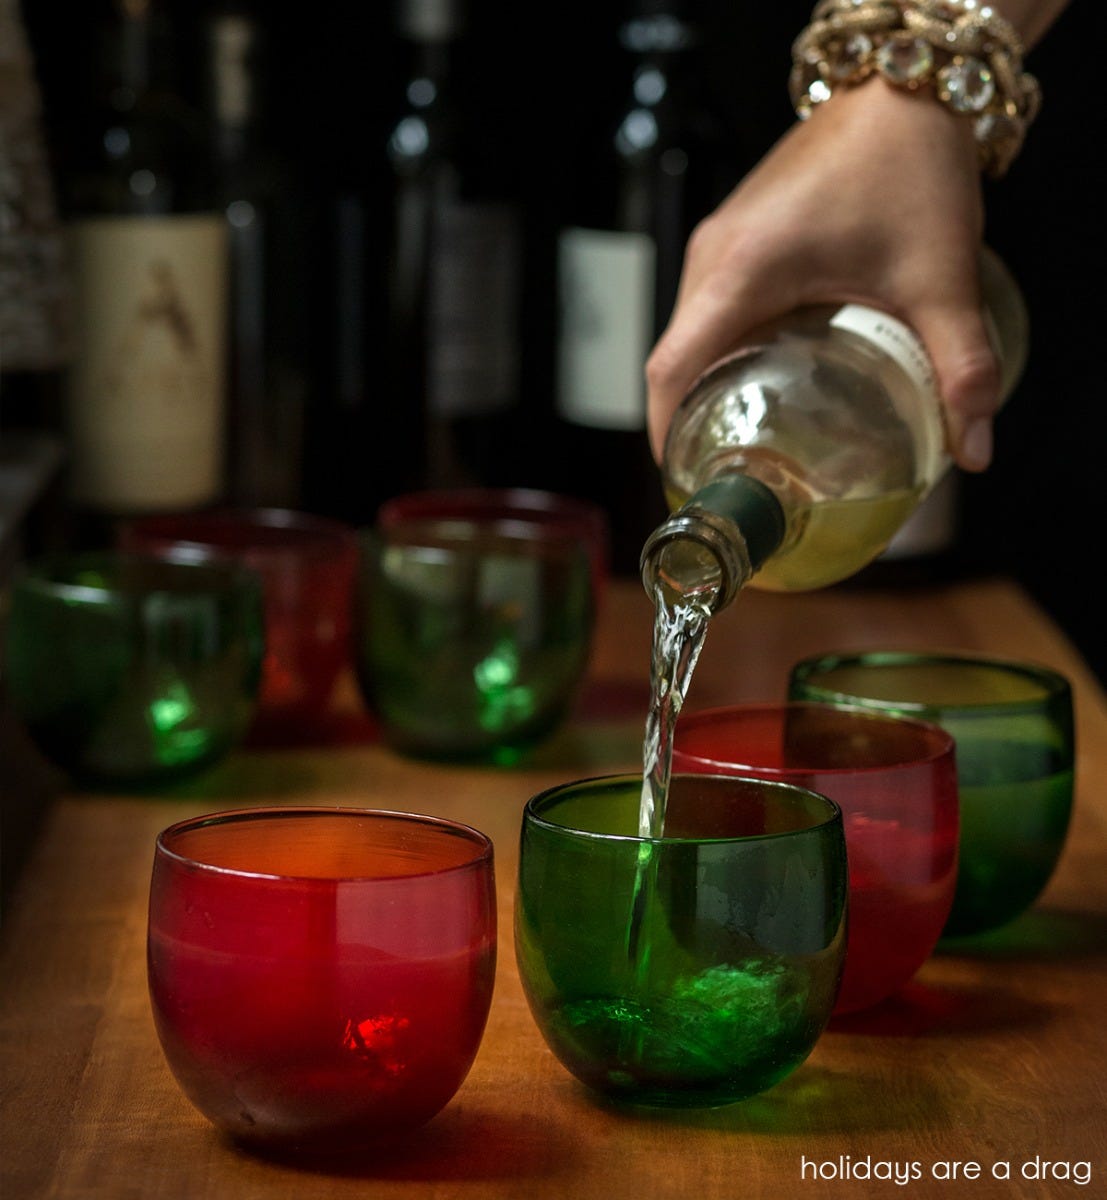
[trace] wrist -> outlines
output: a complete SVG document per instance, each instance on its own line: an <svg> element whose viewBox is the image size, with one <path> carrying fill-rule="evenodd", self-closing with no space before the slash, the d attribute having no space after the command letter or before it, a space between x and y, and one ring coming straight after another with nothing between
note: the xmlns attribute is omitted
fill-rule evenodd
<svg viewBox="0 0 1107 1200"><path fill-rule="evenodd" d="M1003 175L1019 150L1027 129L1037 112L1041 95L1036 80L1022 69L1023 44L1016 29L989 5L970 0L818 0L812 20L795 41L789 88L798 117L805 119L830 99L877 77L894 89L934 103L971 130L981 169L995 178Z"/></svg>
<svg viewBox="0 0 1107 1200"><path fill-rule="evenodd" d="M947 156L961 160L968 172L975 175L978 169L978 155L975 137L971 126L950 112L924 91L908 92L891 85L878 74L874 74L850 88L839 88L824 102L812 109L810 119L812 127L833 123L855 129L858 137L870 144L874 140L894 140L932 147L943 146Z"/></svg>

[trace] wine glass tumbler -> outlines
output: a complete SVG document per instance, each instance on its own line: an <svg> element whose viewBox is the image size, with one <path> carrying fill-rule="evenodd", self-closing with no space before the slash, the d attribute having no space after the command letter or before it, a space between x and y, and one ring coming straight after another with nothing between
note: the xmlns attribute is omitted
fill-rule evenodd
<svg viewBox="0 0 1107 1200"><path fill-rule="evenodd" d="M155 1024L168 1064L188 1099L220 1129L241 1142L310 1151L347 1151L381 1144L428 1121L450 1101L466 1077L481 1042L493 988L496 942L493 852L489 838L461 824L414 814L336 808L261 808L206 816L172 825L157 838L149 905L148 978Z"/></svg>
<svg viewBox="0 0 1107 1200"><path fill-rule="evenodd" d="M131 520L122 526L120 537L124 548L169 556L201 559L230 558L255 571L263 582L266 648L255 729L262 736L316 722L326 709L340 673L351 665L352 602L357 560L357 535L353 528L330 518L280 509L222 509L196 513L160 515Z"/></svg>
<svg viewBox="0 0 1107 1200"><path fill-rule="evenodd" d="M230 563L180 563L109 552L45 557L24 567L13 580L6 632L5 681L10 702L44 756L82 783L144 786L164 783L214 763L242 738L254 713L263 649L262 599L257 581L250 573Z"/></svg>
<svg viewBox="0 0 1107 1200"><path fill-rule="evenodd" d="M1047 884L1061 854L1070 821L1074 783L1074 718L1071 688L1065 677L1041 665L964 654L880 651L856 654L829 654L806 660L793 667L790 689L793 698L861 706L874 711L919 717L939 724L955 738L958 768L960 805L960 849L956 891L944 937L979 933L1006 924L1033 904Z"/></svg>
<svg viewBox="0 0 1107 1200"><path fill-rule="evenodd" d="M375 528L365 534L357 626L357 669L362 692L390 744L401 751L422 757L513 762L557 727L567 713L585 673L591 646L600 548L593 511L578 502L549 495L539 511L531 494L486 489L475 492L416 494L397 498L381 508Z"/></svg>
<svg viewBox="0 0 1107 1200"><path fill-rule="evenodd" d="M592 1090L625 1102L656 1107L712 1107L732 1103L769 1088L805 1061L832 1012L845 954L848 883L841 813L831 800L792 785L720 776L674 775L668 801L665 836L657 840L637 836L642 777L614 776L565 784L532 798L524 811L515 917L515 946L519 970L532 1014L549 1047L568 1070Z"/></svg>

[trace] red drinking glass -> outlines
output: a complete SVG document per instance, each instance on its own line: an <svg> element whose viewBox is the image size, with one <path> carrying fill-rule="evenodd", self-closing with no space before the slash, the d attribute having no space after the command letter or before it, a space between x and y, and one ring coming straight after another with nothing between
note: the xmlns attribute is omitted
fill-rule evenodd
<svg viewBox="0 0 1107 1200"><path fill-rule="evenodd" d="M149 909L148 976L155 1024L168 1063L187 1097L215 1125L239 1141L307 1151L344 1151L372 1145L428 1121L451 1100L469 1071L481 1040L492 995L496 948L496 914L492 843L485 835L460 824L425 816L370 810L322 808L257 809L204 816L173 825L157 838Z"/></svg>
<svg viewBox="0 0 1107 1200"><path fill-rule="evenodd" d="M917 971L936 946L952 905L956 879L958 840L958 790L953 738L934 724L817 704L793 703L780 705L742 705L684 714L678 722L674 739L673 772L727 773L791 783L825 795L839 804L844 816L850 887L849 936L844 974L835 1014L865 1009L896 993Z"/></svg>
<svg viewBox="0 0 1107 1200"><path fill-rule="evenodd" d="M124 549L188 558L230 557L243 563L261 577L264 596L266 647L254 734L277 733L317 722L324 712L340 673L350 665L353 595L358 556L357 533L350 525L329 518L279 509L221 509L197 513L158 515L125 522L119 535Z"/></svg>

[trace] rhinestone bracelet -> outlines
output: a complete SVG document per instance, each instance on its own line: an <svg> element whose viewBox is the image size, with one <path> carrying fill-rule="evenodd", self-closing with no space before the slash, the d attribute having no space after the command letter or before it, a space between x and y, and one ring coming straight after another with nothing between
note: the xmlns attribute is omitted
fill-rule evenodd
<svg viewBox="0 0 1107 1200"><path fill-rule="evenodd" d="M826 101L837 87L854 85L877 73L892 85L913 91L932 86L935 95L952 112L971 119L982 170L995 179L1003 176L1020 150L1024 137L1040 106L1039 82L1022 68L1024 48L1014 28L991 7L976 0L818 0L810 23L793 43L789 93L798 117L805 120L817 105Z"/></svg>

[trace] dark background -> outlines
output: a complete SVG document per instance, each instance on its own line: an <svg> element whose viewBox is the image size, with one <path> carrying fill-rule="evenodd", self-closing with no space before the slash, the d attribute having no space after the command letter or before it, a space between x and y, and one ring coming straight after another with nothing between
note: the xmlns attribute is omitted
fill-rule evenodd
<svg viewBox="0 0 1107 1200"><path fill-rule="evenodd" d="M1104 107L1099 84L1107 22L1098 0L1075 0L1027 63L1044 86L1045 108L1007 179L987 186L987 239L1009 263L1028 296L1033 336L1027 371L998 423L996 463L985 475L964 480L956 570L972 573L1003 572L1020 580L1072 636L1102 679L1107 680L1107 643L1100 594L1106 415L1099 357L1104 337ZM465 47L465 75L484 141L508 165L531 212L553 220L564 183L572 177L582 139L619 103L627 86L614 46L621 5L615 0L565 0L547 7L506 0L474 0ZM324 261L329 205L338 188L353 186L371 197L383 170L381 148L404 69L384 2L282 6L282 16L260 9L270 43L266 115L274 147L304 196L300 236L317 266ZM786 87L792 39L808 19L810 3L778 0L754 4L706 0L691 6L703 31L702 70L709 97L725 125L736 180L792 122ZM62 148L87 87L91 25L99 6L62 0L27 0L23 9L38 61L50 137L64 171ZM331 305L326 270L319 267L302 282L303 319L321 348L329 336L326 321L343 318ZM177 2L181 87L198 90L194 39L207 4ZM541 478L543 447L538 439L518 447L517 471L524 477ZM387 455L387 437L370 452Z"/></svg>

